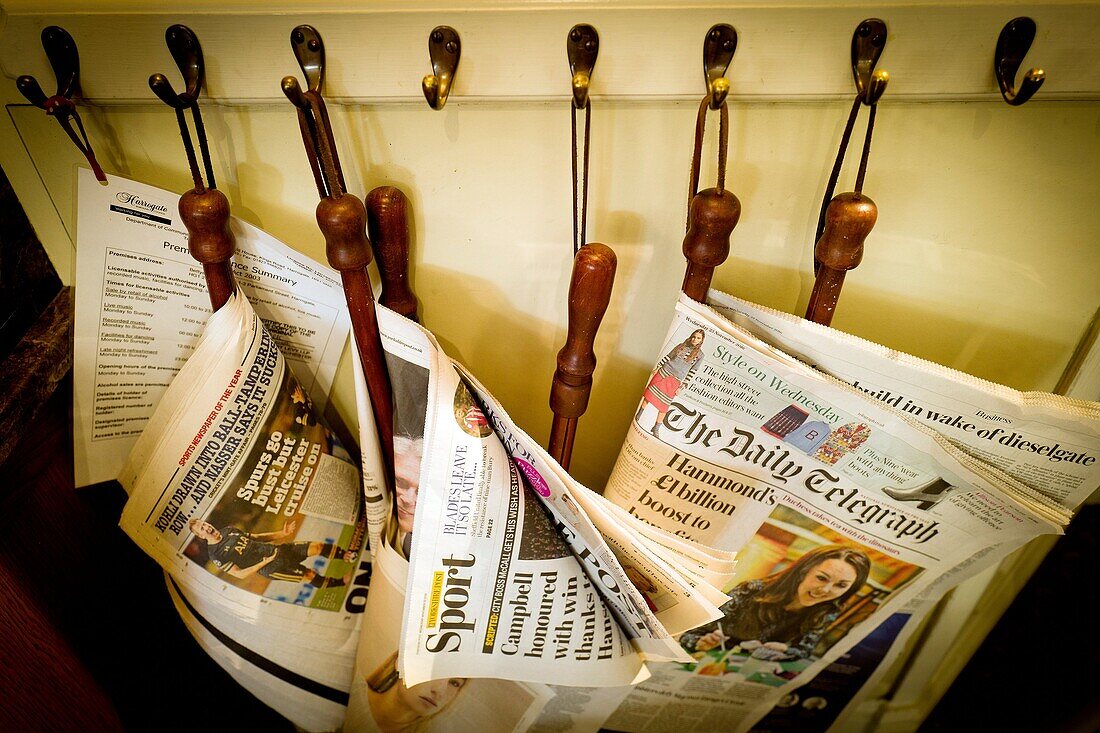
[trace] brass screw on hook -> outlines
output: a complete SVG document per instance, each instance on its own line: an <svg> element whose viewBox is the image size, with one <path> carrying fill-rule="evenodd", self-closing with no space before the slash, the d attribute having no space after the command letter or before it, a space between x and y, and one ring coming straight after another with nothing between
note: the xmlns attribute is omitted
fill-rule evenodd
<svg viewBox="0 0 1100 733"><path fill-rule="evenodd" d="M425 76L422 82L423 92L430 106L436 110L441 110L446 103L461 56L461 40L456 30L448 26L438 26L429 34L428 49L434 73Z"/></svg>

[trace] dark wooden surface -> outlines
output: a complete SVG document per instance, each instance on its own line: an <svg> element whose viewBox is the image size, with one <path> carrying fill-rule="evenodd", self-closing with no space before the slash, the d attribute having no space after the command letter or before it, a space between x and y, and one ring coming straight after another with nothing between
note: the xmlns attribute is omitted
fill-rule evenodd
<svg viewBox="0 0 1100 733"><path fill-rule="evenodd" d="M814 286L806 311L806 319L825 325L830 325L836 308L846 272L858 266L863 256L864 244L877 219L877 207L869 197L854 192L839 194L832 199L826 211L825 228L815 248L815 260L818 265Z"/></svg>
<svg viewBox="0 0 1100 733"><path fill-rule="evenodd" d="M587 409L597 360L594 351L594 340L609 303L617 264L616 255L612 249L600 243L590 243L581 247L574 260L568 298L568 324L566 342L557 355L557 366L553 378L549 401L554 416L547 451L564 468L568 470L575 436L577 421Z"/></svg>
<svg viewBox="0 0 1100 733"><path fill-rule="evenodd" d="M15 448L27 425L31 424L42 405L55 390L58 383L70 371L72 363L73 323L72 288L63 288L0 365L0 463L6 460Z"/></svg>
<svg viewBox="0 0 1100 733"><path fill-rule="evenodd" d="M692 199L689 210L688 229L683 242L683 252L688 263L682 288L683 292L696 301L704 302L710 285L714 269L725 261L730 251L730 236L739 219L741 212L740 202L734 194L723 189L709 188L696 194Z"/></svg>
<svg viewBox="0 0 1100 733"><path fill-rule="evenodd" d="M377 262L382 286L378 302L410 320L418 321L417 300L410 287L409 272L409 231L407 198L397 187L383 186L372 189L366 198L366 203L369 238Z"/></svg>
<svg viewBox="0 0 1100 733"><path fill-rule="evenodd" d="M0 169L0 358L9 353L61 289L61 282L29 223L7 179Z"/></svg>
<svg viewBox="0 0 1100 733"><path fill-rule="evenodd" d="M20 428L21 442L0 471L0 509L5 529L0 535L0 580L5 592L0 611L0 731L194 731L200 719L209 730L292 732L293 726L242 689L198 647L175 612L165 588L162 571L117 526L126 495L115 481L74 491L72 467L71 379L66 378L44 405L37 420Z"/></svg>

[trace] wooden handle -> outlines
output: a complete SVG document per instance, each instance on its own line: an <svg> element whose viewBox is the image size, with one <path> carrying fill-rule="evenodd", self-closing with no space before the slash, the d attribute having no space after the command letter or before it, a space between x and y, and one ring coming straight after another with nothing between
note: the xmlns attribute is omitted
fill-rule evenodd
<svg viewBox="0 0 1100 733"><path fill-rule="evenodd" d="M576 421L587 409L596 362L593 345L598 329L609 304L617 262L616 254L608 246L598 243L590 243L581 248L574 260L568 298L568 325L566 343L557 355L557 366L553 379L549 402L555 416L548 446L549 453L567 470L570 459Z"/></svg>
<svg viewBox="0 0 1100 733"><path fill-rule="evenodd" d="M871 231L877 219L877 207L871 199L859 193L841 193L832 199L826 211L825 226L821 237L815 247L815 261L819 264L813 290L807 307L806 318L822 325L829 325L833 317L846 272L858 266L862 260L865 239Z"/></svg>
<svg viewBox="0 0 1100 733"><path fill-rule="evenodd" d="M409 284L408 269L409 260L408 203L406 196L396 187L382 186L372 190L366 198L367 218L370 239L378 265L382 286L379 302L403 316L417 322L417 302Z"/></svg>
<svg viewBox="0 0 1100 733"><path fill-rule="evenodd" d="M180 196L179 213L189 234L188 247L194 259L202 264L213 310L217 311L228 301L235 289L230 261L235 251L235 241L229 226L230 206L225 195L217 189L206 189L202 191L191 190Z"/></svg>
<svg viewBox="0 0 1100 733"><path fill-rule="evenodd" d="M326 242L326 254L330 265L340 272L350 315L352 331L363 368L374 414L387 475L387 485L393 487L393 426L392 393L378 326L373 294L366 269L372 258L369 243L365 234L366 214L363 202L353 195L345 194L338 197L326 197L317 205L316 218Z"/></svg>
<svg viewBox="0 0 1100 733"><path fill-rule="evenodd" d="M710 188L697 193L690 203L688 228L683 244L683 251L688 263L682 288L683 292L696 301L703 302L709 289L714 269L728 258L730 246L730 237L739 219L741 212L740 202L734 194L723 189Z"/></svg>

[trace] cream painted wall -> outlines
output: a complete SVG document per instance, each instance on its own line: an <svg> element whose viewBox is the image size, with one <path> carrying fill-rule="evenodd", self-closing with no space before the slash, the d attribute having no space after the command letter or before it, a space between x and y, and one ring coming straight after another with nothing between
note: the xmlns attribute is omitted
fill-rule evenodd
<svg viewBox="0 0 1100 733"><path fill-rule="evenodd" d="M1019 389L1051 389L1100 301L1100 180L1100 102L1034 102L1016 109L999 102L892 103L887 96L880 109L865 191L881 209L863 264L848 277L834 326ZM422 104L330 105L350 189L360 194L381 183L399 185L410 197L414 216L412 277L424 320L455 357L469 365L533 436L544 441L551 417L545 401L556 352L563 340L570 257L569 113L562 102L463 103L455 100L441 113ZM597 101L593 121L589 239L612 245L621 259L615 292L597 344L598 365L591 409L580 425L573 472L586 484L602 487L663 336L683 271L682 238L694 103L685 102ZM714 280L721 289L788 311L802 312L812 286L812 239L818 204L848 105L847 101L745 103L731 105L729 186L743 201L743 216L733 236L733 255ZM323 241L312 219L316 197L291 106L286 102L204 107L220 187L228 193L234 213L323 261ZM90 108L84 116L104 168L176 191L191 187L174 118L162 104ZM72 166L81 160L58 128L32 107L7 108L63 221L72 233ZM351 375L343 365L334 398L343 415L352 417ZM63 274L71 268L71 252L53 258ZM852 186L854 172L846 169L839 190Z"/></svg>

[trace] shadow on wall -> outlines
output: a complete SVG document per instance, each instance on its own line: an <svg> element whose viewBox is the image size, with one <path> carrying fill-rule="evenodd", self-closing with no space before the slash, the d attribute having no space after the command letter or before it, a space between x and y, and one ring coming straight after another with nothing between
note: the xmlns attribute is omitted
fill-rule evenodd
<svg viewBox="0 0 1100 733"><path fill-rule="evenodd" d="M1051 389L1074 348L1045 337L1043 332L1025 332L993 327L970 320L973 314L964 312L955 317L923 306L917 301L899 298L891 292L861 284L858 268L849 275L839 300L833 327L888 347L1021 390ZM716 272L715 287L743 298L802 316L813 284L813 275L809 268L796 270L736 258L736 248L731 259ZM797 302L778 302L775 293L793 292L792 280L802 283Z"/></svg>
<svg viewBox="0 0 1100 733"><path fill-rule="evenodd" d="M552 417L548 402L556 354L564 343L566 333L564 308L560 322L554 323L535 319L517 310L500 289L490 281L426 265L419 270L419 280L434 290L442 283L462 283L452 291L453 309L427 308L421 316L448 355L467 366L536 442L545 446ZM571 473L583 484L602 491L651 368L648 364L627 359L598 339L596 349L598 361L589 411L580 419ZM463 345L460 349L448 336L453 332L463 332Z"/></svg>

